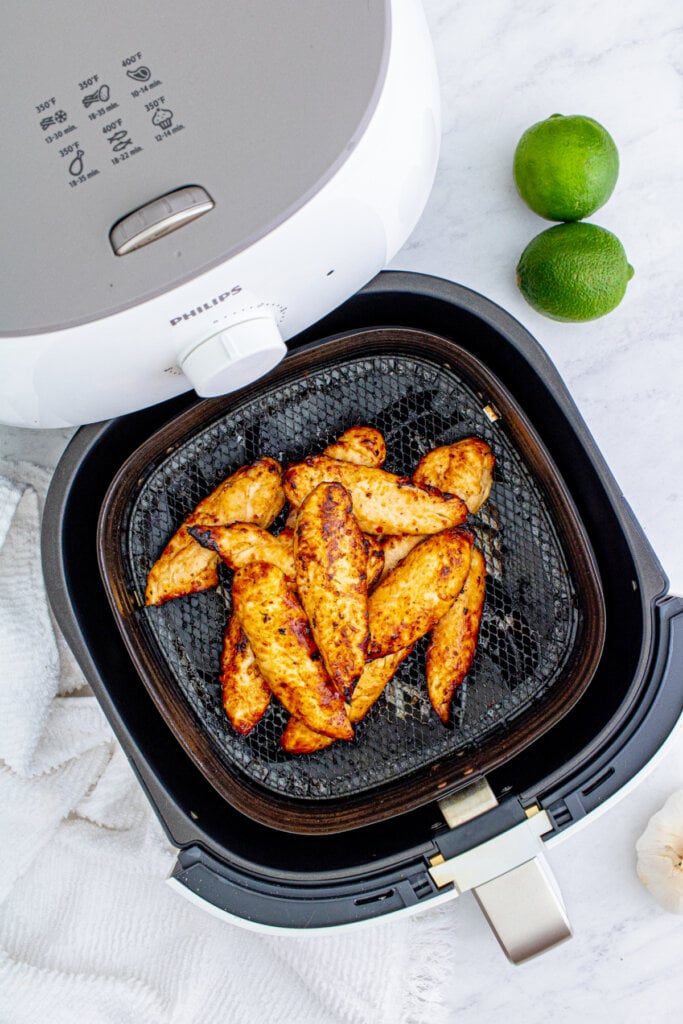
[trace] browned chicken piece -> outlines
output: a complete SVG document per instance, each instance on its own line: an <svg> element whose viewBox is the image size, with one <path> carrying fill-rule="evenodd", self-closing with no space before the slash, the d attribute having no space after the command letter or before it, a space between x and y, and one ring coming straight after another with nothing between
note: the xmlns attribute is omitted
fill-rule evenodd
<svg viewBox="0 0 683 1024"><path fill-rule="evenodd" d="M341 435L336 442L326 448L324 454L337 460L359 465L381 467L386 457L386 448L382 434L373 427L358 426L350 428ZM368 590L369 592L379 581L384 565L384 555L377 538L366 533ZM297 511L293 508L287 520L288 524L291 516L295 524Z"/></svg>
<svg viewBox="0 0 683 1024"><path fill-rule="evenodd" d="M368 615L366 542L354 516L350 495L340 483L320 483L309 493L300 508L295 531L294 556L298 594L311 626L313 636L333 685L341 695L349 698L365 664L369 638Z"/></svg>
<svg viewBox="0 0 683 1024"><path fill-rule="evenodd" d="M432 534L464 522L467 514L466 505L456 496L447 496L432 488L425 488L415 484L408 478L395 475L378 468L355 465L323 456L313 456L288 468L284 480L284 488L289 502L298 507L309 493L321 482L340 482L351 494L355 516L362 531L371 534Z"/></svg>
<svg viewBox="0 0 683 1024"><path fill-rule="evenodd" d="M414 483L432 486L446 493L458 495L466 504L470 513L476 512L486 501L490 494L495 457L487 444L479 438L468 437L452 445L435 448L429 452L421 459L413 476Z"/></svg>
<svg viewBox="0 0 683 1024"><path fill-rule="evenodd" d="M356 685L349 709L349 719L354 724L362 719L378 699L400 665L411 652L411 647L367 663ZM298 719L290 717L280 740L281 747L289 753L311 753L329 746L334 741L311 730Z"/></svg>
<svg viewBox="0 0 683 1024"><path fill-rule="evenodd" d="M449 609L432 630L426 658L426 670L428 694L433 707L443 722L448 723L451 702L455 690L462 682L470 668L475 654L484 603L486 570L484 556L475 546L472 551L469 571L463 589Z"/></svg>
<svg viewBox="0 0 683 1024"><path fill-rule="evenodd" d="M201 546L187 532L188 527L196 525L223 525L235 522L253 522L263 527L270 526L284 505L284 493L281 486L282 468L273 458L263 458L249 466L243 467L224 481L197 505L168 543L149 573L145 595L146 605L159 605L171 599L208 589L217 585L219 556L216 552Z"/></svg>
<svg viewBox="0 0 683 1024"><path fill-rule="evenodd" d="M216 552L231 569L236 570L254 561L268 562L278 566L293 585L296 574L295 570L292 531L275 536L256 524L248 523L235 523L228 526L196 526L187 528L190 535L203 546Z"/></svg>
<svg viewBox="0 0 683 1024"><path fill-rule="evenodd" d="M414 548L374 591L369 598L369 615L371 638L368 654L370 658L381 657L412 645L432 628L446 612L462 588L469 569L473 538L466 530L450 529L428 538Z"/></svg>
<svg viewBox="0 0 683 1024"><path fill-rule="evenodd" d="M294 518L292 526L285 525L277 536L281 543L293 545L295 524L296 520Z"/></svg>
<svg viewBox="0 0 683 1024"><path fill-rule="evenodd" d="M344 431L336 441L323 450L326 456L351 463L371 467L381 467L386 459L386 446L382 434L375 428L364 426L356 426Z"/></svg>
<svg viewBox="0 0 683 1024"><path fill-rule="evenodd" d="M383 568L380 578L380 582L398 565L409 552L426 538L419 535L385 535L377 539L383 552L384 558Z"/></svg>
<svg viewBox="0 0 683 1024"><path fill-rule="evenodd" d="M234 729L242 735L247 735L261 719L270 704L271 690L259 669L250 644L236 616L232 614L225 631L221 658L220 677L223 706Z"/></svg>
<svg viewBox="0 0 683 1024"><path fill-rule="evenodd" d="M368 593L374 588L379 581L383 572L385 561L384 552L379 539L368 534L364 534L367 556L367 569Z"/></svg>
<svg viewBox="0 0 683 1024"><path fill-rule="evenodd" d="M294 542L294 529L286 526L276 536L253 524L233 524L229 526L205 527L201 526L187 528L190 535L202 545L216 551L224 562L231 568L235 570L253 561L266 561L279 566L295 586L295 576L293 546ZM384 565L384 553L379 539L363 534L367 550L367 573L369 590L379 581Z"/></svg>
<svg viewBox="0 0 683 1024"><path fill-rule="evenodd" d="M336 739L352 739L353 732L342 696L333 687L314 642L305 612L287 582L284 573L276 566L262 562L254 562L238 570L234 576L232 592L234 611L250 643L260 670L273 693L288 711L315 731Z"/></svg>

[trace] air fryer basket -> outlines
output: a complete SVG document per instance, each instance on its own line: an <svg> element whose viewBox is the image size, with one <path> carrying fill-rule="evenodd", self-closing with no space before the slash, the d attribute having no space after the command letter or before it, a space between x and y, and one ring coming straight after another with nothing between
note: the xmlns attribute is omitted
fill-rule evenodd
<svg viewBox="0 0 683 1024"><path fill-rule="evenodd" d="M602 594L590 547L571 499L540 440L509 393L478 361L450 341L412 330L375 330L338 337L297 354L246 394L196 407L167 425L135 452L113 480L101 512L98 535L101 572L118 625L143 681L179 741L212 784L232 805L271 827L300 832L332 832L358 826L419 806L480 776L533 742L571 708L589 683L601 653L605 626ZM322 449L348 427L361 422L378 427L387 439L387 470L409 475L426 450L474 434L488 441L497 458L490 501L467 521L486 557L488 572L485 609L475 663L456 696L450 725L445 728L429 706L424 679L424 642L407 660L367 718L356 726L356 739L307 756L285 754L277 744L288 715L275 701L258 727L246 738L233 732L223 712L217 670L230 596L230 572L224 568L220 588L145 609L142 599L147 573L168 539L201 498L238 467L268 454L285 464Z"/></svg>

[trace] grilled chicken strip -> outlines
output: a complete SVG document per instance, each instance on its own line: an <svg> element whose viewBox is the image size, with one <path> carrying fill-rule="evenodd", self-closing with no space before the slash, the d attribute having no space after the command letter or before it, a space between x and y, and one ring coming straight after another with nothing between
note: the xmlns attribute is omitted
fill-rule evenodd
<svg viewBox="0 0 683 1024"><path fill-rule="evenodd" d="M336 441L325 449L323 454L334 459L358 465L378 468L382 466L386 458L386 445L381 432L375 428L366 426L354 426L343 432ZM368 565L367 563L368 592L379 582L384 566L384 554L376 537L366 534Z"/></svg>
<svg viewBox="0 0 683 1024"><path fill-rule="evenodd" d="M412 651L411 647L367 663L356 685L348 712L350 721L355 724L363 718L381 695L386 686L393 677L398 667ZM280 740L280 746L289 753L311 753L329 746L334 741L313 731L296 718L290 717Z"/></svg>
<svg viewBox="0 0 683 1024"><path fill-rule="evenodd" d="M259 669L251 647L237 617L232 614L225 631L221 658L220 677L223 706L234 729L242 735L247 735L261 719L270 704L271 690Z"/></svg>
<svg viewBox="0 0 683 1024"><path fill-rule="evenodd" d="M325 449L324 454L335 459L360 465L373 466L381 466L386 458L386 447L381 433L373 427L353 427L346 431L332 444ZM289 508L285 526L281 535L295 528L298 508L293 506Z"/></svg>
<svg viewBox="0 0 683 1024"><path fill-rule="evenodd" d="M377 539L384 556L384 562L380 582L403 560L409 552L426 538L419 535L385 535Z"/></svg>
<svg viewBox="0 0 683 1024"><path fill-rule="evenodd" d="M495 457L487 444L479 438L468 437L452 445L435 448L426 454L420 461L413 475L413 481L418 484L432 486L446 493L457 495L465 502L470 513L476 512L488 499L492 484L492 474L495 463Z"/></svg>
<svg viewBox="0 0 683 1024"><path fill-rule="evenodd" d="M287 526L276 536L253 524L236 523L229 526L203 527L189 527L188 531L192 537L204 546L217 552L222 560L233 570L240 568L252 561L265 561L279 566L295 587L294 546L294 529ZM372 588L379 580L384 567L384 552L378 538L363 534L367 550L367 569L368 589Z"/></svg>
<svg viewBox="0 0 683 1024"><path fill-rule="evenodd" d="M364 426L356 426L344 431L336 441L324 450L324 454L328 457L355 464L371 467L381 467L386 459L386 446L382 434L375 428Z"/></svg>
<svg viewBox="0 0 683 1024"><path fill-rule="evenodd" d="M188 534L188 526L227 524L234 522L253 522L265 528L272 523L284 505L284 493L281 485L282 467L273 458L263 458L251 465L242 468L224 481L210 494L200 502L167 544L158 560L153 565L147 580L145 599L146 605L159 605L171 599L217 586L219 557L215 551L202 547Z"/></svg>
<svg viewBox="0 0 683 1024"><path fill-rule="evenodd" d="M296 519L298 512L297 508L290 506L288 509L287 515L284 527L282 532L287 534L293 537L293 532L296 525Z"/></svg>
<svg viewBox="0 0 683 1024"><path fill-rule="evenodd" d="M385 554L378 538L367 534L363 534L366 547L367 557L367 578L368 594L374 588L379 581L383 573L385 562Z"/></svg>
<svg viewBox="0 0 683 1024"><path fill-rule="evenodd" d="M293 585L296 573L294 559L292 530L275 536L256 524L248 523L235 523L228 526L196 526L187 528L190 535L203 546L216 552L231 569L236 570L256 561L267 562L278 566Z"/></svg>
<svg viewBox="0 0 683 1024"><path fill-rule="evenodd" d="M455 690L462 682L470 668L475 654L484 603L486 570L484 555L473 546L468 574L461 592L449 609L432 630L426 658L426 670L428 694L433 707L443 722L448 723L451 702Z"/></svg>
<svg viewBox="0 0 683 1024"><path fill-rule="evenodd" d="M314 642L306 615L287 582L284 573L276 566L263 562L254 562L235 572L232 591L233 609L250 643L260 670L271 690L288 711L315 731L336 739L352 739L353 732L342 696L333 687Z"/></svg>
<svg viewBox="0 0 683 1024"><path fill-rule="evenodd" d="M450 529L428 538L414 548L371 594L368 601L371 638L368 654L370 658L381 657L412 645L430 630L446 612L462 588L468 573L473 540L471 534L459 529Z"/></svg>
<svg viewBox="0 0 683 1024"><path fill-rule="evenodd" d="M351 493L354 514L362 531L371 534L431 534L461 524L468 514L465 504L456 496L447 496L433 489L416 485L408 478L395 475L378 468L355 465L323 456L313 456L288 468L284 480L284 490L289 501L298 508L309 493L321 482L339 482Z"/></svg>
<svg viewBox="0 0 683 1024"><path fill-rule="evenodd" d="M333 685L338 692L348 698L365 665L369 637L367 583L367 553L366 542L355 518L349 493L340 483L320 483L309 493L300 508L295 529L294 556L298 594L311 626L313 636Z"/></svg>

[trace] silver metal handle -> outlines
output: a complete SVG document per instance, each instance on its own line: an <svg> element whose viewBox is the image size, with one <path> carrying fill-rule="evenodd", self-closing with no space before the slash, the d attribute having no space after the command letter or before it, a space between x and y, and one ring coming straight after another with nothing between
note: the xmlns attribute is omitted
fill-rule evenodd
<svg viewBox="0 0 683 1024"><path fill-rule="evenodd" d="M572 929L552 874L544 858L540 855L473 889L473 894L507 957L516 965L552 948L572 936Z"/></svg>
<svg viewBox="0 0 683 1024"><path fill-rule="evenodd" d="M213 209L215 204L213 200L201 186L187 186L166 194L151 201L124 217L114 225L110 233L110 240L116 255L123 256L140 248L145 245L162 237Z"/></svg>
<svg viewBox="0 0 683 1024"><path fill-rule="evenodd" d="M452 884L459 894L471 890L505 953L513 963L518 964L551 948L573 935L558 888L544 856L542 836L553 829L547 812L534 806L527 809L527 820L476 847L446 860L439 854L431 859L430 874L439 889ZM438 803L449 826L453 828L484 813L497 805L497 799L484 778Z"/></svg>

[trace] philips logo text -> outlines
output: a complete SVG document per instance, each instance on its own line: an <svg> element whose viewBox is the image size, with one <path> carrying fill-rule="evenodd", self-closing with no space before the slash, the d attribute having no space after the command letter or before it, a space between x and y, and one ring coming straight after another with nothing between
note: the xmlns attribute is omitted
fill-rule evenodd
<svg viewBox="0 0 683 1024"><path fill-rule="evenodd" d="M188 320L211 310L222 303L227 299L241 292L241 286L236 285L229 291L222 293L206 302L200 306L196 307L173 318L169 321L171 326L173 327L180 323Z"/></svg>

